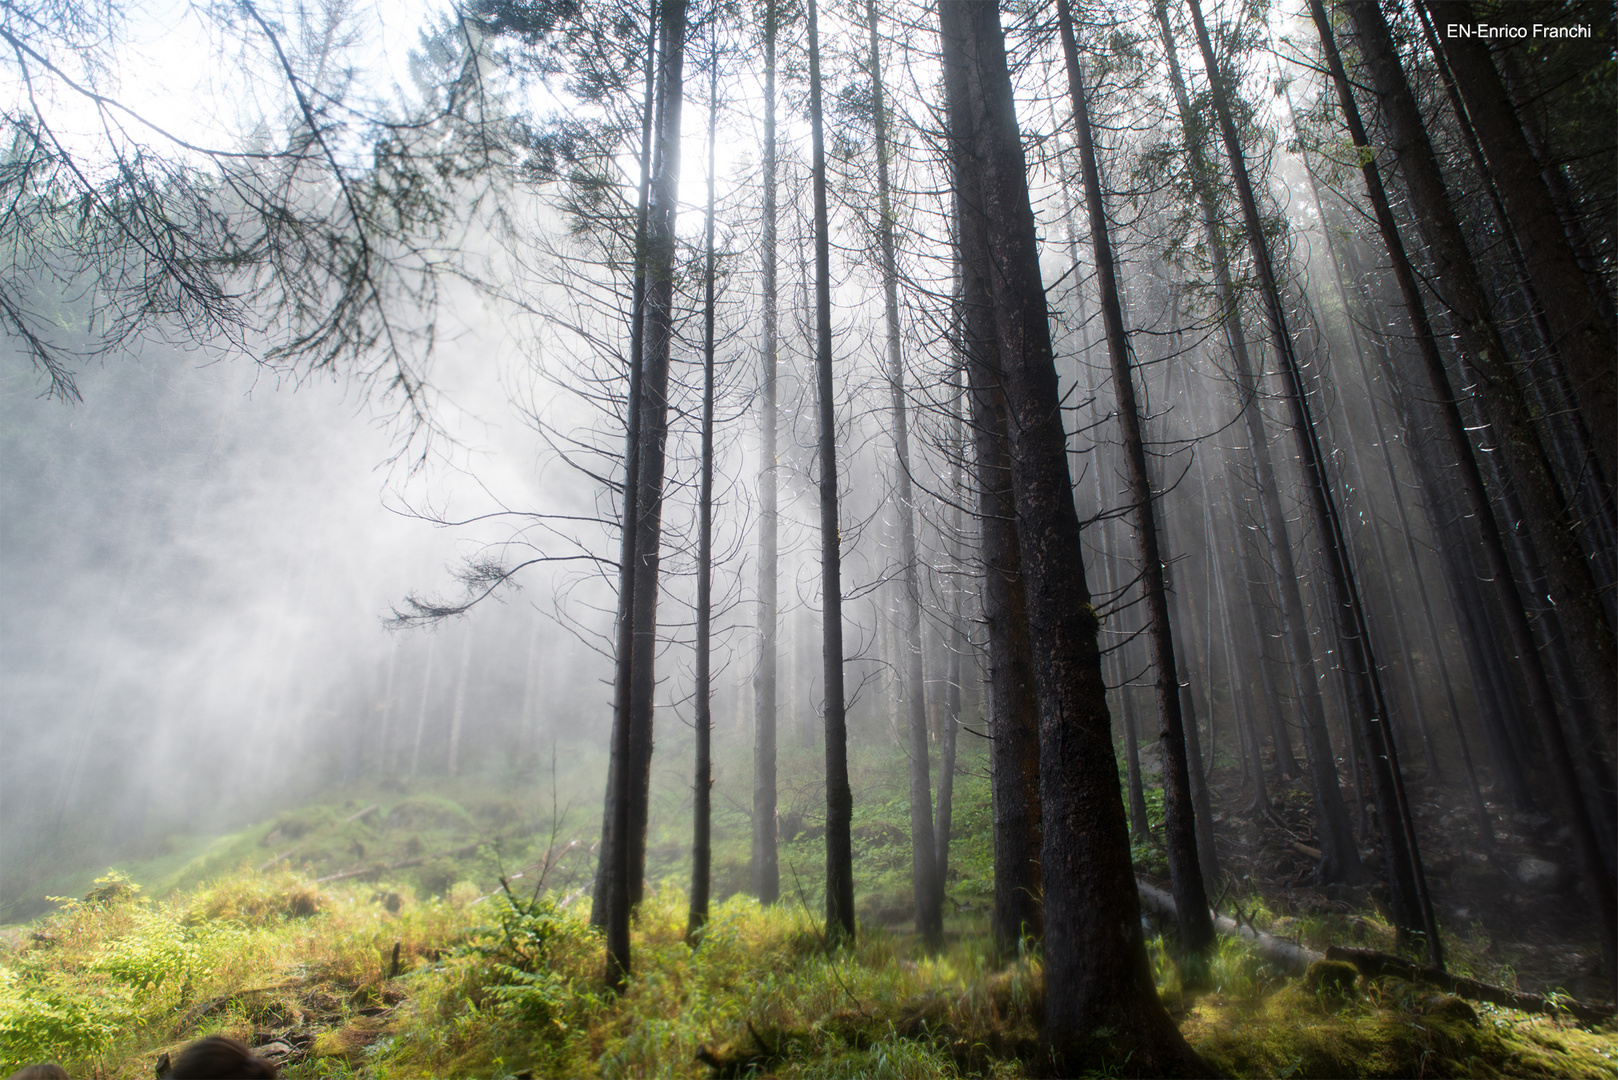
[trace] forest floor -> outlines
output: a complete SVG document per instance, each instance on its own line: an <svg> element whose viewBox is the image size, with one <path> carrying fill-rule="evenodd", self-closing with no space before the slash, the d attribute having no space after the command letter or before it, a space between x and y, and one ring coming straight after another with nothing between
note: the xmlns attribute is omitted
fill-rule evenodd
<svg viewBox="0 0 1618 1080"><path fill-rule="evenodd" d="M1493 844L1486 844L1469 795L1460 784L1428 784L1416 777L1407 786L1428 884L1448 957L1478 979L1540 995L1559 993L1594 1002L1612 1001L1612 985L1601 975L1599 936L1574 872L1576 864L1568 833L1546 814L1510 813L1491 805ZM1302 779L1270 785L1272 816L1255 810L1231 811L1254 802L1237 769L1216 771L1211 798L1226 810L1213 816L1223 868L1233 883L1222 913L1255 915L1270 932L1322 950L1329 944L1394 947L1385 918L1365 918L1366 912L1385 913L1381 886L1352 888L1315 885L1312 851L1318 844L1310 818L1311 798ZM1356 822L1361 840L1378 828L1373 816ZM1366 859L1374 880L1384 876L1379 852ZM1156 878L1167 887L1166 866Z"/></svg>
<svg viewBox="0 0 1618 1080"><path fill-rule="evenodd" d="M172 852L77 885L51 915L0 930L0 1071L55 1057L76 1077L151 1077L159 1058L210 1032L236 1034L281 1064L284 1078L357 1078L586 1076L1041 1076L1051 1072L1039 1049L1041 975L1037 949L1004 964L994 958L985 934L990 888L987 783L971 751L958 780L947 948L931 955L909 934L907 804L891 751L854 754L856 871L862 932L854 948L828 953L819 934L818 872L823 858L812 781L783 784L783 903L767 909L737 894L719 904L698 949L686 945L685 846L677 783L654 809L648 896L634 933L636 976L622 999L601 990L601 946L583 897L597 821L560 812L554 790L502 796L482 777L354 787L224 837L177 839ZM1151 956L1162 994L1186 1036L1211 1065L1233 1076L1618 1076L1618 1028L1470 1003L1399 978L1289 979L1237 939L1221 939L1207 990L1183 992L1168 940L1152 937ZM1564 876L1524 883L1512 871L1527 858L1565 866L1555 833L1521 820L1481 865L1451 795L1422 789L1416 804L1452 968L1481 980L1600 1001L1607 994L1590 971L1595 948ZM1310 831L1301 790L1274 785L1275 818L1230 811L1246 803L1236 775L1215 773L1222 864L1231 877L1220 911L1320 950L1330 943L1396 948L1372 890L1321 889L1308 884ZM722 895L743 885L747 842L743 808L717 811L715 885ZM1161 851L1150 842L1135 849L1143 877L1161 871ZM1129 1075L1128 1061L1086 1063L1092 1075Z"/></svg>

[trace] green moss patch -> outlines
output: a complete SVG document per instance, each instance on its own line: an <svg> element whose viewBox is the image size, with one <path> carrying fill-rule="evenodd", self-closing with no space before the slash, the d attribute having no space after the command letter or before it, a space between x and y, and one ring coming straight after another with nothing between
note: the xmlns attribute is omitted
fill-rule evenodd
<svg viewBox="0 0 1618 1080"><path fill-rule="evenodd" d="M1377 980L1356 997L1325 987L1313 991L1302 981L1254 1002L1212 996L1197 1002L1185 1015L1181 1031L1209 1063L1231 1075L1300 1078L1361 1077L1575 1077L1608 1080L1618 1076L1618 1041L1610 1031L1589 1031L1553 1020L1479 1006L1399 980Z"/></svg>

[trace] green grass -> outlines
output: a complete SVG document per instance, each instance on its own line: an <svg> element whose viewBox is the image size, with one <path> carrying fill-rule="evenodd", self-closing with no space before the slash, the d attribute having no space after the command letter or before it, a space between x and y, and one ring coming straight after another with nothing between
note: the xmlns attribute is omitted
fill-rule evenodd
<svg viewBox="0 0 1618 1080"><path fill-rule="evenodd" d="M634 930L635 974L621 999L602 988L603 942L589 926L584 886L593 869L597 792L556 791L546 783L514 796L480 776L354 787L219 838L176 838L168 855L97 877L80 874L52 913L0 936L0 1074L27 1062L57 1058L76 1076L147 1078L160 1055L219 1031L289 1055L282 1076L363 1078L567 1076L1039 1076L1042 975L1037 950L997 967L985 930L992 894L991 814L981 745L965 744L958 778L944 951L928 955L911 935L908 799L902 755L888 745L855 747L851 760L859 937L851 949L828 953L821 938L824 854L821 775L812 751L782 751L782 903L765 909L743 895L750 837L745 807L719 799L715 817L715 908L699 948L685 943L690 780L672 767L654 777L647 897ZM1233 939L1222 939L1210 962L1210 991L1183 993L1169 945L1153 938L1150 950L1161 993L1193 1044L1216 1066L1235 1076L1618 1076L1618 1039L1548 1019L1467 1006L1407 983L1361 981L1347 995L1286 978ZM1385 926L1374 915L1278 917L1250 896L1243 910L1259 924L1321 947L1333 941L1380 941ZM1450 948L1466 967L1483 968L1482 944ZM399 864L395 870L320 882L349 869ZM1127 1063L1093 1062L1097 1074L1127 1072Z"/></svg>
<svg viewBox="0 0 1618 1080"><path fill-rule="evenodd" d="M305 877L284 870L236 874L157 902L117 875L102 879L91 899L68 902L0 955L0 1069L56 1058L76 1075L145 1078L158 1057L201 1035L220 1032L296 1051L283 1076L367 1078L561 1076L647 1077L727 1075L1018 1076L1039 1074L1041 975L1037 954L997 968L980 929L966 928L941 954L927 955L908 936L867 929L850 950L827 952L817 918L794 904L765 908L739 895L719 903L698 948L685 943L686 899L678 888L657 888L640 910L634 937L635 974L621 999L603 990L601 939L588 927L586 906L551 892L484 893L468 882L425 900L400 883L314 885ZM1478 1007L1397 980L1359 981L1345 992L1328 981L1286 981L1232 940L1213 958L1214 991L1182 1001L1163 943L1152 944L1166 1002L1181 1014L1184 1033L1212 1064L1236 1076L1618 1076L1618 1039L1548 1019Z"/></svg>

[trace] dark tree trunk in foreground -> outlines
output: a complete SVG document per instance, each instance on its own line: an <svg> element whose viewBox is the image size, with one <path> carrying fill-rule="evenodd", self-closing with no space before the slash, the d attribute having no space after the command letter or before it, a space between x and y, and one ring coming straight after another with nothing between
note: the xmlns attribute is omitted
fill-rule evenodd
<svg viewBox="0 0 1618 1080"><path fill-rule="evenodd" d="M711 863L712 727L711 702L711 629L712 517L714 460L715 298L715 136L717 108L718 49L710 56L708 122L707 198L704 235L704 280L703 399L701 424L694 706L696 755L693 795L693 868L687 939L695 943L708 919Z"/></svg>
<svg viewBox="0 0 1618 1080"><path fill-rule="evenodd" d="M1197 853L1194 806L1191 799L1177 667L1159 539L1155 502L1146 463L1140 415L1116 282L1109 226L1101 192L1086 91L1067 0L1057 0L1058 19L1065 56L1105 332L1140 555L1159 722L1158 740L1163 781L1166 845L1182 952L1192 955L1207 953L1215 939Z"/></svg>
<svg viewBox="0 0 1618 1080"><path fill-rule="evenodd" d="M829 237L818 26L816 0L809 0L807 7L815 246L819 465L824 674L823 678L827 813L826 834L826 936L833 941L853 939L855 931L851 828L852 794L848 778L840 572L840 549L829 268Z"/></svg>
<svg viewBox="0 0 1618 1080"><path fill-rule="evenodd" d="M965 77L950 80L953 93L965 88L973 122L970 160L979 168L981 204L967 209L982 213L992 268L990 283L1010 439L1010 469L1040 716L1040 788L1043 804L1045 1034L1057 1072L1071 1074L1087 1068L1125 1067L1138 1074L1207 1076L1212 1071L1187 1045L1157 997L1143 938L1097 645L1098 625L1080 559L1080 528L1073 500L1044 288L1040 276L1036 234L997 5L991 2L954 2L938 5L945 67L963 67Z"/></svg>
<svg viewBox="0 0 1618 1080"><path fill-rule="evenodd" d="M1009 439L990 286L991 265L976 166L971 160L972 114L966 97L964 59L945 53L945 75L949 88L948 112L961 283L960 344L967 373L979 522L979 556L982 566L981 601L987 633L988 687L994 851L994 907L990 922L1001 956L1015 956L1024 937L1037 939L1043 934L1039 720L1011 486Z"/></svg>
<svg viewBox="0 0 1618 1080"><path fill-rule="evenodd" d="M1189 155L1223 321L1233 363L1259 491L1261 524L1281 599L1281 640L1294 679L1303 721L1303 739L1314 797L1317 834L1321 849L1320 878L1326 882L1358 882L1366 879L1341 789L1327 725L1286 519L1281 504L1264 421L1258 402L1258 391L1213 198L1216 176L1201 143L1202 128L1191 109L1164 4L1159 1L1155 9Z"/></svg>
<svg viewBox="0 0 1618 1080"><path fill-rule="evenodd" d="M1280 292L1231 111L1224 80L1197 0L1189 0L1189 7L1210 80L1212 100L1230 162L1270 338L1283 383L1310 512L1320 539L1323 569L1329 585L1339 671L1352 722L1358 725L1365 741L1389 874L1390 903L1396 924L1408 929L1425 931L1433 965L1442 968L1441 948L1425 885L1414 832L1364 610L1352 572L1345 532L1327 477L1303 379L1284 314Z"/></svg>
<svg viewBox="0 0 1618 1080"><path fill-rule="evenodd" d="M762 292L763 296L762 363L760 398L760 497L758 592L759 654L755 685L754 779L750 873L751 890L760 903L773 904L779 897L779 869L776 826L777 802L776 759L777 735L778 590L777 361L778 338L775 89L778 12L776 0L766 0L764 16L765 80L763 174Z"/></svg>
<svg viewBox="0 0 1618 1080"><path fill-rule="evenodd" d="M624 838L629 850L628 905L633 910L643 896L652 755L662 512L668 426L669 365L674 333L673 288L680 165L680 125L683 97L683 68L686 33L686 5L683 0L661 1L657 149L651 185L646 240L646 282L639 462L635 481L639 489L634 562L633 631L630 683L630 805Z"/></svg>
<svg viewBox="0 0 1618 1080"><path fill-rule="evenodd" d="M1541 660L1471 445L1374 160L1368 160L1362 172L1415 333L1427 380L1426 393L1435 404L1477 526L1530 699L1530 705L1572 834L1584 877L1595 902L1609 977L1615 969L1615 945L1618 941L1618 890L1602 856ZM1399 163L1412 197L1423 207L1422 228L1440 270L1453 269L1456 279L1442 272L1436 282L1442 291L1463 298L1455 313L1463 344L1477 366L1485 364L1477 355L1480 336L1493 348L1503 348L1476 287L1476 279L1428 143L1380 12L1351 6L1366 61L1394 133ZM1369 145L1322 1L1311 0L1311 9L1355 145ZM1479 382L1480 393L1490 393L1488 378Z"/></svg>
<svg viewBox="0 0 1618 1080"><path fill-rule="evenodd" d="M619 605L617 614L613 720L603 831L591 918L593 925L605 928L607 950L605 980L609 988L620 992L631 969L628 896L629 848L621 839L630 807L631 697L638 509L644 327L642 316L646 278L646 239L648 226L653 117L656 97L655 79L659 10L654 1L646 49L640 188L635 239L630 335L631 343L619 574Z"/></svg>
<svg viewBox="0 0 1618 1080"><path fill-rule="evenodd" d="M931 790L922 635L920 586L917 557L905 387L897 292L898 279L888 165L889 154L876 0L866 0L877 177L878 224L896 471L896 507L899 518L904 620L904 680L908 727L909 777L913 889L915 898L917 935L935 947L942 939L942 882L938 873Z"/></svg>

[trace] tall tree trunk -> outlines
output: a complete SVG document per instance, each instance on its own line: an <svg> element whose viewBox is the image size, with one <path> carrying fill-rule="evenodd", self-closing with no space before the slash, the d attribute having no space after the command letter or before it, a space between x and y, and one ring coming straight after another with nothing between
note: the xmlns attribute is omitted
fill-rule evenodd
<svg viewBox="0 0 1618 1080"><path fill-rule="evenodd" d="M1321 851L1320 878L1326 882L1358 882L1366 879L1341 789L1327 725L1285 514L1281 504L1254 373L1213 198L1217 175L1205 152L1200 135L1202 126L1193 113L1179 64L1165 5L1159 0L1155 10L1188 149L1226 336L1233 364L1257 480L1263 531L1281 601L1281 636L1303 718L1303 742L1313 790L1317 833Z"/></svg>
<svg viewBox="0 0 1618 1080"><path fill-rule="evenodd" d="M707 198L704 228L704 283L703 398L701 425L694 707L696 761L693 792L693 867L687 935L687 941L697 942L708 918L711 868L712 723L711 704L711 614L715 364L715 146L719 52L715 47L709 59Z"/></svg>
<svg viewBox="0 0 1618 1080"><path fill-rule="evenodd" d="M1074 504L1036 235L998 8L994 2L957 2L938 5L947 85L952 98L964 90L973 121L970 158L980 170L980 205L990 257L990 285L1009 433L1011 479L1040 715L1040 790L1044 809L1045 1033L1057 1072L1073 1071L1089 1062L1129 1060L1130 1069L1149 1074L1204 1076L1211 1071L1186 1043L1156 996L1145 948L1112 747L1097 641L1098 625L1080 559L1080 527Z"/></svg>
<svg viewBox="0 0 1618 1080"><path fill-rule="evenodd" d="M931 791L921 617L921 604L902 351L897 292L898 279L888 162L889 153L880 52L879 24L875 0L865 0L870 52L869 57L877 171L878 227L896 472L896 492L902 572L904 698L907 706L913 891L915 896L917 935L934 947L942 942L942 882L938 874Z"/></svg>
<svg viewBox="0 0 1618 1080"><path fill-rule="evenodd" d="M1419 585L1420 569L1417 563L1390 450L1375 408L1375 398L1359 326L1350 314L1352 310L1336 243L1327 220L1327 212L1314 171L1305 160L1305 171L1316 207L1322 239L1328 255L1334 286L1344 314L1344 329L1354 351L1357 372L1377 429L1377 443L1399 516L1412 570ZM1398 599L1395 594L1391 566L1382 537L1380 519L1373 513L1369 521L1376 557L1387 598L1387 613L1395 628L1398 651L1407 677L1407 691L1420 733L1429 782L1441 778L1441 768L1432 742L1415 670L1414 658L1407 642ZM1347 424L1347 447L1361 490L1366 492L1365 477L1352 424ZM1289 87L1286 98L1296 131L1296 112ZM1451 712L1458 725L1459 716Z"/></svg>
<svg viewBox="0 0 1618 1080"><path fill-rule="evenodd" d="M851 835L852 795L848 777L840 571L840 538L829 265L829 225L823 131L821 70L816 0L809 0L807 8L814 214L817 383L818 390L822 596L823 680L827 815L826 936L831 940L851 941L855 933Z"/></svg>
<svg viewBox="0 0 1618 1080"><path fill-rule="evenodd" d="M400 641L396 636L390 643L389 653L385 674L380 716L376 762L376 771L379 776L390 776L389 762L392 753L393 719L395 711L395 679Z"/></svg>
<svg viewBox="0 0 1618 1080"><path fill-rule="evenodd" d="M1618 969L1618 889L1604 864L1534 638L1471 447L1373 158L1366 158L1363 173L1412 323L1428 381L1426 389L1436 404L1476 520L1529 694L1530 704L1598 914L1608 976ZM1477 399L1486 416L1510 421L1523 419L1502 398L1511 390L1511 373L1504 370L1503 345L1482 298L1476 275L1380 10L1372 3L1350 3L1349 8L1373 82L1392 129L1398 160L1439 273L1434 283L1449 299L1464 348L1482 375ZM1354 144L1370 146L1321 0L1309 2ZM1541 459L1524 426L1503 437L1502 449L1519 494L1526 483L1548 485L1549 478L1531 466ZM1610 669L1592 673L1592 683L1611 676ZM1569 626L1574 634L1592 629L1586 623ZM1549 496L1545 486L1532 488L1540 500ZM1545 509L1538 500L1529 507L1530 516ZM1560 565L1568 565L1564 548Z"/></svg>
<svg viewBox="0 0 1618 1080"><path fill-rule="evenodd" d="M433 662L437 638L434 636L429 638L427 654L422 667L422 685L410 758L409 771L408 775L413 778L417 775L428 707L428 693L430 688Z"/></svg>
<svg viewBox="0 0 1618 1080"><path fill-rule="evenodd" d="M937 799L936 826L936 869L939 893L942 901L947 883L953 808L953 787L962 701L963 655L968 646L964 629L962 558L964 519L963 506L966 495L964 479L965 433L965 401L962 365L956 364L952 380L952 394L955 412L953 439L949 449L951 461L950 487L953 515L948 546L952 574L948 580L947 623L942 637L947 654L945 696L940 736L940 772Z"/></svg>
<svg viewBox="0 0 1618 1080"><path fill-rule="evenodd" d="M1187 765L1179 681L1158 532L1157 512L1146 463L1140 413L1116 281L1109 226L1101 191L1086 90L1067 0L1057 0L1058 21L1064 50L1100 297L1100 306L1108 350L1142 570L1158 716L1158 736L1164 800L1166 846L1182 951L1189 955L1205 954L1214 942L1214 931L1197 855L1194 808Z"/></svg>
<svg viewBox="0 0 1618 1080"><path fill-rule="evenodd" d="M1005 956L1015 956L1024 937L1040 938L1043 931L1039 718L1011 485L1009 440L990 285L991 265L976 168L969 162L972 116L963 92L952 89L948 106L961 282L960 342L968 377L978 504L983 616L987 631L988 691L994 843L994 907L991 920L998 950ZM946 77L965 78L958 61Z"/></svg>
<svg viewBox="0 0 1618 1080"><path fill-rule="evenodd" d="M761 903L772 904L779 898L779 868L776 831L777 799L776 760L777 735L778 593L778 528L777 372L778 326L777 291L777 154L775 116L777 35L779 16L777 0L766 0L764 16L765 82L763 172L762 292L763 296L762 363L760 402L760 496L758 584L759 654L755 686L755 719L752 840L750 867L750 889Z"/></svg>
<svg viewBox="0 0 1618 1080"><path fill-rule="evenodd" d="M673 284L677 240L676 221L681 156L680 129L683 98L683 69L686 32L685 0L662 0L658 144L649 205L640 459L637 482L640 489L636 543L630 724L631 798L626 836L630 857L628 891L630 908L637 907L643 895L654 722L655 666L665 452L668 427L668 388L670 353L674 335Z"/></svg>
<svg viewBox="0 0 1618 1080"><path fill-rule="evenodd" d="M1360 726L1369 752L1369 765L1388 866L1391 905L1396 922L1404 928L1425 931L1433 966L1442 967L1441 946L1427 893L1417 845L1364 610L1354 581L1344 529L1329 485L1298 362L1282 308L1282 300L1220 68L1197 0L1188 2L1210 81L1213 103L1235 183L1271 342L1282 378L1310 512L1320 539L1323 566L1330 589L1339 669L1353 722Z"/></svg>
<svg viewBox="0 0 1618 1080"><path fill-rule="evenodd" d="M457 670L446 759L446 771L451 777L459 774L461 734L464 720L468 675L472 652L472 629L469 621L464 628L461 653Z"/></svg>
<svg viewBox="0 0 1618 1080"><path fill-rule="evenodd" d="M632 802L632 715L638 538L644 385L645 305L654 116L658 92L656 77L661 4L653 0L646 47L640 188L638 198L630 327L631 350L626 418L626 448L619 564L619 602L615 632L614 704L605 812L591 921L606 930L605 982L610 989L621 993L631 969L629 880L633 863L627 838Z"/></svg>

